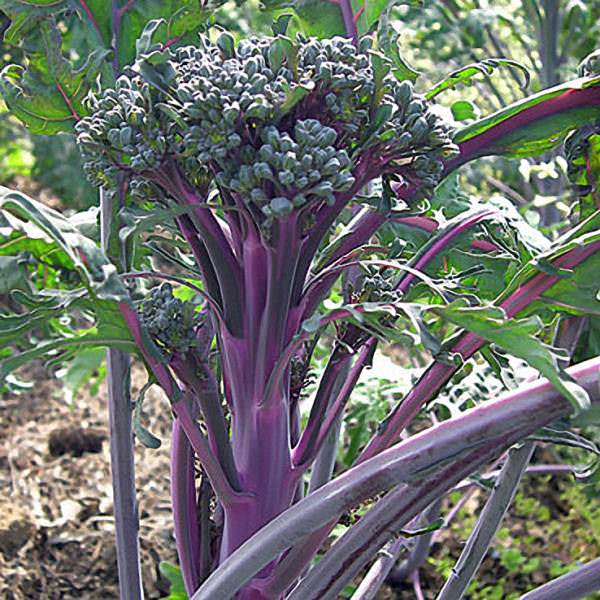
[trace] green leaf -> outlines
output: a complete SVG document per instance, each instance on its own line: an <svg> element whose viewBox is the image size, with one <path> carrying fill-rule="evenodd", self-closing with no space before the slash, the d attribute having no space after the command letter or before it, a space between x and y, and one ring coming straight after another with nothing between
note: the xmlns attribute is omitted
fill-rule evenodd
<svg viewBox="0 0 600 600"><path fill-rule="evenodd" d="M587 393L570 378L559 366L559 359L564 358L561 351L545 344L535 336L543 329L543 324L539 317L531 317L523 319L508 319L501 308L492 306L482 307L466 307L459 304L452 304L448 306L433 309L433 311L449 321L499 346L508 353L524 360L549 380L572 405L575 413L590 407L590 401Z"/></svg>
<svg viewBox="0 0 600 600"><path fill-rule="evenodd" d="M64 268L68 270L73 270L74 264L67 254L42 231L34 225L16 218L9 214L0 211L0 256L30 256L52 268Z"/></svg>
<svg viewBox="0 0 600 600"><path fill-rule="evenodd" d="M73 359L60 374L57 374L61 380L66 401L69 405L74 404L75 398L80 389L99 373L103 364L106 352L102 347L94 347L92 348L86 348L76 353Z"/></svg>
<svg viewBox="0 0 600 600"><path fill-rule="evenodd" d="M0 0L0 9L10 20L10 25L4 34L4 41L8 44L15 45L19 43L21 39L29 39L39 30L40 24L50 18L57 19L64 16L69 8L69 3L64 0Z"/></svg>
<svg viewBox="0 0 600 600"><path fill-rule="evenodd" d="M112 3L105 0L87 0L81 3L68 0L0 0L0 8L13 21L4 39L9 43L16 44L24 40L27 63L26 69L18 65L7 65L0 74L0 92L10 109L33 133L52 134L71 131L75 123L88 113L83 101L101 74L106 77L108 72L117 77L136 57L136 43L141 36L140 49L151 48L152 43L161 48L180 43L193 42L195 33L205 28L214 8L223 2L215 0L208 5L194 0L136 0L125 3L114 12ZM66 56L77 55L79 48L63 48L57 22L68 37L78 25L70 15L74 8L87 28L86 45L82 54L88 57L84 64L78 67ZM148 21L156 21L146 30ZM112 69L106 69L110 58Z"/></svg>
<svg viewBox="0 0 600 600"><path fill-rule="evenodd" d="M392 72L399 81L408 80L414 83L420 74L420 73L411 67L401 55L399 43L400 34L395 28L390 19L390 13L392 8L395 3L388 3L387 10L383 10L384 6L378 11L379 25L377 33L377 41L378 47L383 53L393 63ZM371 2L365 2L368 6ZM381 5L386 3L380 2Z"/></svg>
<svg viewBox="0 0 600 600"><path fill-rule="evenodd" d="M291 19L293 18L293 14L284 14L278 16L273 22L271 26L272 31L274 36L282 35L286 35L287 29Z"/></svg>
<svg viewBox="0 0 600 600"><path fill-rule="evenodd" d="M92 53L81 67L76 71L62 53L60 33L54 24L43 21L39 27L39 49L30 55L26 69L17 65L9 65L0 72L0 92L12 113L24 123L33 134L54 134L65 131L71 131L76 122L88 113L83 100L93 86L101 65L108 55L108 51L100 49Z"/></svg>
<svg viewBox="0 0 600 600"><path fill-rule="evenodd" d="M12 256L0 256L0 295L7 295L15 289L27 289L27 273L23 258ZM0 321L2 317L0 314Z"/></svg>
<svg viewBox="0 0 600 600"><path fill-rule="evenodd" d="M428 525L424 527L414 530L401 530L400 534L405 537L416 537L435 531L439 530L445 526L445 522L444 518L440 517Z"/></svg>
<svg viewBox="0 0 600 600"><path fill-rule="evenodd" d="M136 58L140 58L142 56L161 49L162 45L158 43L153 43L154 35L161 26L166 25L166 21L163 19L154 19L147 23L138 39L136 41Z"/></svg>
<svg viewBox="0 0 600 600"><path fill-rule="evenodd" d="M81 234L79 228L87 228L87 222L75 214L72 222L55 211L19 193L0 187L0 214L2 218L0 233L4 234L13 224L16 237L8 235L8 242L0 243L0 253L7 253L2 259L28 257L26 263L31 272L24 291L12 290L13 301L23 308L18 314L0 314L0 344L17 344L21 352L5 358L0 364L0 380L4 379L15 369L34 359L46 356L63 368L68 394L74 396L80 387L98 367L97 358L101 354L90 350L110 346L130 350L137 349L119 309L119 303L130 303L128 290L122 284L115 268L93 241ZM43 242L43 252L39 252L39 242ZM60 258L52 263L47 257Z"/></svg>
<svg viewBox="0 0 600 600"><path fill-rule="evenodd" d="M463 121L477 118L478 112L475 106L471 102L464 100L454 102L451 106L451 109L454 119L458 121Z"/></svg>
<svg viewBox="0 0 600 600"><path fill-rule="evenodd" d="M296 20L302 32L307 35L319 38L328 38L336 36L346 36L346 32L341 12L339 6L331 2L315 0L307 0L303 2L294 2L293 5L296 15Z"/></svg>
<svg viewBox="0 0 600 600"><path fill-rule="evenodd" d="M124 15L119 29L118 52L118 58L119 70L134 61L136 49L136 42L149 21L159 19L165 19L165 24L154 37L154 41L169 46L175 43L193 43L195 39L195 33L204 29L209 21L215 8L225 1L214 0L209 3L194 0L137 0ZM106 7L107 3L103 0L96 0L97 4Z"/></svg>
<svg viewBox="0 0 600 600"><path fill-rule="evenodd" d="M561 303L567 306L580 306L580 311L575 310L567 311L577 314L595 314L598 310L598 302L597 293L599 288L597 274L600 252L595 252L572 269L568 278L562 277L564 270L557 272L551 270L551 274L559 277L558 281L543 293L540 302L544 302L547 307L556 310L561 310ZM576 227L572 228L562 237L556 240L545 251L538 254L526 264L515 274L495 301L496 305L505 300L522 285L540 272L549 271L548 265L552 263L562 255L576 248L584 248L597 243L600 239L600 211L597 211ZM540 309L540 305L537 301L532 303L524 310L523 315Z"/></svg>
<svg viewBox="0 0 600 600"><path fill-rule="evenodd" d="M40 344L35 347L0 361L0 383L11 373L15 370L33 360L48 356L55 356L60 352L61 362L72 359L78 352L91 347L116 347L130 352L137 348L134 342L127 338L117 338L105 337L99 333L92 333L70 338L58 339Z"/></svg>
<svg viewBox="0 0 600 600"><path fill-rule="evenodd" d="M600 95L600 76L596 77L577 79L540 92L510 105L457 131L452 141L461 145L468 143L472 146L478 146L476 138L481 137L481 147L474 150L472 156L501 155L514 158L535 156L553 148L563 141L570 131L600 118L600 104L597 99ZM581 99L577 106L573 105L573 100L576 96ZM515 119L519 115L527 113L527 119ZM491 128L496 128L496 134L492 135ZM565 108L561 110L561 103Z"/></svg>
<svg viewBox="0 0 600 600"><path fill-rule="evenodd" d="M286 97L280 108L279 113L283 116L292 110L305 96L311 92L314 87L314 83L310 81L310 85L306 84L300 85L295 85L287 92Z"/></svg>
<svg viewBox="0 0 600 600"><path fill-rule="evenodd" d="M94 242L82 235L70 221L58 212L18 192L0 186L0 210L9 212L35 225L54 241L61 250L68 256L81 278L83 284L99 299L112 300L119 302L128 301L129 297L127 290L121 282L114 267Z"/></svg>
<svg viewBox="0 0 600 600"><path fill-rule="evenodd" d="M29 309L18 314L0 314L0 344L6 344L20 342L25 342L27 334L37 328L43 326L51 320L57 318L81 304L82 298L82 289L77 291L63 294L54 297L39 293L35 296L14 292L13 297L18 304Z"/></svg>
<svg viewBox="0 0 600 600"><path fill-rule="evenodd" d="M168 580L170 584L170 593L166 600L188 600L188 596L185 589L185 586L181 572L180 567L167 562L163 561L159 563L159 570L162 576Z"/></svg>
<svg viewBox="0 0 600 600"><path fill-rule="evenodd" d="M135 403L135 407L133 417L133 425L135 434L142 444L146 447L152 449L158 449L161 445L161 440L153 434L146 428L141 423L143 403L147 390L156 382L152 379L146 383L139 393Z"/></svg>
<svg viewBox="0 0 600 600"><path fill-rule="evenodd" d="M568 163L568 176L573 185L573 189L579 200L579 218L585 218L600 208L600 122L583 126L571 134L565 142L565 153Z"/></svg>

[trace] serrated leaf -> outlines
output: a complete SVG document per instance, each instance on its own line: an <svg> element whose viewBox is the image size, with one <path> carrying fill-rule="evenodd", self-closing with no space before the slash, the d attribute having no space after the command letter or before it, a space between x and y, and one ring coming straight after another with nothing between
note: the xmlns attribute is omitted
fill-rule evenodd
<svg viewBox="0 0 600 600"><path fill-rule="evenodd" d="M72 338L66 338L49 341L38 345L9 358L0 361L0 383L11 373L17 369L33 360L54 355L59 352L62 353L62 360L70 359L75 356L77 352L90 347L113 347L122 349L130 352L137 348L134 342L127 338L119 338L105 337L98 333L91 333Z"/></svg>
<svg viewBox="0 0 600 600"><path fill-rule="evenodd" d="M432 309L436 313L456 325L467 330L500 347L508 353L524 360L548 379L561 394L572 404L574 411L579 412L590 407L590 400L585 390L576 384L559 366L559 359L564 358L562 351L545 344L535 336L542 330L543 324L539 317L531 317L523 319L508 319L502 309L493 306L481 307L466 307L454 304L449 306Z"/></svg>
<svg viewBox="0 0 600 600"><path fill-rule="evenodd" d="M129 297L127 290L121 282L114 267L94 242L84 236L60 213L18 192L0 186L0 210L7 211L35 225L54 241L57 245L71 260L83 283L100 299L120 301L128 301Z"/></svg>
<svg viewBox="0 0 600 600"><path fill-rule="evenodd" d="M399 40L400 34L395 28L390 18L390 13L393 7L397 3L393 2L382 3L380 1L377 10L377 17L379 24L377 35L377 41L378 47L383 53L392 63L392 71L394 75L399 81L408 80L414 83L417 79L420 73L409 65L400 52ZM372 4L368 1L367 6Z"/></svg>
<svg viewBox="0 0 600 600"><path fill-rule="evenodd" d="M473 78L479 75L485 77L489 77L497 69L501 67L507 68L522 75L521 87L524 89L529 85L530 77L528 70L522 65L514 60L503 58L490 58L463 67L451 73L425 94L426 98L430 100L447 90L454 89L459 85L471 85Z"/></svg>
<svg viewBox="0 0 600 600"><path fill-rule="evenodd" d="M62 53L60 33L54 24L43 21L40 26L38 34L40 41L38 50L29 56L26 70L18 65L10 65L4 68L0 74L0 92L12 113L23 122L32 133L50 135L65 131L71 131L74 125L88 112L83 101L93 86L101 65L108 55L108 51L100 49L92 53L81 67L76 71Z"/></svg>
<svg viewBox="0 0 600 600"><path fill-rule="evenodd" d="M86 348L76 353L74 357L63 370L59 376L62 383L65 400L68 404L73 404L77 394L81 388L91 380L99 371L104 361L106 351L102 348Z"/></svg>

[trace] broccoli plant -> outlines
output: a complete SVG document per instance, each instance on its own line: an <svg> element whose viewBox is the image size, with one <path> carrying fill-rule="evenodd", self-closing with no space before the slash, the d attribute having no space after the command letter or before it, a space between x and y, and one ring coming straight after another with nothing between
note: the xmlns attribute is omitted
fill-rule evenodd
<svg viewBox="0 0 600 600"><path fill-rule="evenodd" d="M74 277L58 276L52 290L39 285L40 273L31 268L30 313L2 317L2 336L21 351L0 363L3 377L30 359L50 353L54 361L66 360L79 348L95 344L135 353L167 396L173 416L171 488L176 544L185 587L192 598L333 598L393 538L453 486L544 426L588 410L597 397L598 357L574 349L583 329L575 318L597 315L598 223L595 121L600 118L600 76L593 73L527 98L456 131L444 121L432 98L468 80L451 75L427 94L416 90L413 73L398 55L385 6L356 9L348 2L324 3L322 19L314 22L315 3L291 3L273 24L273 36L239 39L208 24L191 42L178 17L195 13L186 1L165 20L151 20L142 31L143 6L131 0L110 12L85 5L80 15L110 47L98 55L100 83L68 69L54 15L40 7L15 9L12 36L27 15L43 25L47 55L21 71L8 66L1 83L9 107L33 129L56 129L59 118L75 132L89 179L103 191L104 254L78 224L16 192L3 191L0 201L7 223L7 252L18 253L23 232L37 227ZM485 155L530 156L557 146L569 135L573 173L580 177L580 222L553 241L536 234L510 209L461 196L456 169ZM395 341L433 358L428 368L357 453L353 467L333 478L340 419L358 381L381 341ZM546 377L400 441L413 419L479 351L506 382L511 374L506 352L525 361ZM451 589L463 593L531 456L531 442L508 458L501 479L504 492L491 496L482 543L470 545ZM346 511L368 501L366 514L313 564L329 532ZM301 418L305 387L312 381L312 357L320 343L330 354L317 385L306 423ZM55 322L63 315L86 314L95 326L67 328ZM41 318L55 320L41 346L33 336ZM139 440L155 446L155 438L141 426L135 413ZM67 4L62 11L63 29L78 19ZM566 372L570 355L591 360ZM49 84L55 104L37 95ZM139 32L135 53L125 44ZM121 579L121 592L135 598L127 583ZM136 537L125 523L120 534ZM114 372L110 385L123 386ZM120 561L136 561L124 552Z"/></svg>

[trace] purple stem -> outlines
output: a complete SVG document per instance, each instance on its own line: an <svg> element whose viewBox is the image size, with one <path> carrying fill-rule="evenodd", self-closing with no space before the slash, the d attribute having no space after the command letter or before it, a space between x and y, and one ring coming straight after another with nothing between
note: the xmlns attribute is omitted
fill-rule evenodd
<svg viewBox="0 0 600 600"><path fill-rule="evenodd" d="M331 206L326 205L316 213L316 221L309 234L302 243L292 296L292 303L297 305L314 257L321 243L334 222L344 208L369 181L380 174L380 168L377 162L370 156L365 156L354 171L355 183L349 191L336 194L335 203Z"/></svg>
<svg viewBox="0 0 600 600"><path fill-rule="evenodd" d="M211 450L217 458L233 489L240 491L241 487L232 452L227 425L221 403L217 380L214 374L205 361L184 357L176 354L171 361L171 365L178 378L186 383L189 391L193 394L197 404L200 408L207 431Z"/></svg>
<svg viewBox="0 0 600 600"><path fill-rule="evenodd" d="M462 597L466 589L483 560L508 509L516 493L521 478L533 454L535 447L535 442L527 442L522 446L511 450L498 479L459 558L438 596L438 600L449 600Z"/></svg>
<svg viewBox="0 0 600 600"><path fill-rule="evenodd" d="M414 543L414 547L404 562L395 570L394 575L403 579L411 575L420 568L427 558L434 536L437 530L428 532L418 536ZM438 498L434 503L423 512L417 524L422 527L428 525L436 520L439 516L443 498Z"/></svg>
<svg viewBox="0 0 600 600"><path fill-rule="evenodd" d="M399 557L401 552L405 545L405 539L399 538L390 543L380 551L380 555L365 576L352 596L350 600L373 600L376 596Z"/></svg>
<svg viewBox="0 0 600 600"><path fill-rule="evenodd" d="M197 265L201 273L207 289L212 297L222 303L222 300L218 282L216 275L205 245L201 241L197 231L188 215L184 215L176 218L176 222L183 236L189 245Z"/></svg>
<svg viewBox="0 0 600 600"><path fill-rule="evenodd" d="M348 225L343 237L322 266L324 268L351 252L368 240L387 219L385 215L370 208L364 208ZM431 232L437 231L439 226L438 222L431 218L421 216L391 217L391 221ZM488 252L496 252L500 249L495 245L485 240L473 240L471 244L472 248Z"/></svg>
<svg viewBox="0 0 600 600"><path fill-rule="evenodd" d="M354 16L352 6L350 0L338 0L344 23L346 31L347 37L351 38L356 47L358 45L358 33L356 25L354 21Z"/></svg>
<svg viewBox="0 0 600 600"><path fill-rule="evenodd" d="M111 15L112 34L113 56L112 66L113 74L115 78L119 75L120 70L119 61L119 39L121 26L122 16L120 13L119 0L112 0Z"/></svg>
<svg viewBox="0 0 600 600"><path fill-rule="evenodd" d="M187 437L194 451L199 458L217 496L224 506L243 504L249 500L249 496L235 491L232 487L221 465L212 451L208 440L195 421L189 407L190 394L184 394L183 398L172 403L171 407Z"/></svg>
<svg viewBox="0 0 600 600"><path fill-rule="evenodd" d="M428 467L416 470L402 477L401 481L411 481L410 485L398 487L372 509L327 552L295 589L288 600L326 600L334 598L344 586L395 533L439 495L440 489L432 499L426 495L433 485L444 485L442 492L454 485L470 472L510 446L545 425L569 413L571 409L567 400L545 379L539 379L503 395L496 400L467 411L461 415L432 427L383 452L369 461L353 468L314 494L314 501L322 493L328 492L319 504L323 520L329 513L324 507L331 494L346 493L345 484L351 480L355 484L362 465L371 464L382 482L389 483L388 474L373 461L382 460L404 447L403 456L408 457L420 442L426 439L431 441L430 449L421 448L413 457L427 455L430 461ZM596 404L600 399L597 380L600 369L600 356L568 370L588 392ZM301 503L284 514L289 524L293 521L292 510L302 514ZM434 477L424 476L432 468L441 467ZM440 451L447 455L447 459L441 459ZM291 536L288 531L288 544Z"/></svg>
<svg viewBox="0 0 600 600"><path fill-rule="evenodd" d="M425 597L423 593L421 585L420 574L418 570L412 574L412 581L413 587L415 594L415 600L425 600Z"/></svg>
<svg viewBox="0 0 600 600"><path fill-rule="evenodd" d="M541 121L546 118L566 111L600 103L600 86L593 86L581 89L571 89L553 98L548 99L538 104L525 109L481 133L459 143L459 155L446 162L445 169L446 174L469 161L479 157L502 153L502 139L508 135L520 129Z"/></svg>
<svg viewBox="0 0 600 600"><path fill-rule="evenodd" d="M363 451L356 464L375 456L394 442L407 425L418 412L425 402L429 401L459 368L434 362L390 416L386 424L371 440ZM302 573L304 567L320 546L335 523L330 523L312 534L293 548L272 573L269 584L270 589L281 592L287 588L294 577ZM526 304L531 302L555 283L558 278L541 272L507 298L504 308L513 317L516 313L515 308L523 309L520 302L516 302L514 296L525 291ZM595 243L586 248L575 248L558 258L555 266L574 267L600 248L600 243ZM485 342L473 334L465 333L452 349L460 352L465 360L474 354ZM534 286L527 285L536 279ZM536 289L534 294L530 288Z"/></svg>
<svg viewBox="0 0 600 600"><path fill-rule="evenodd" d="M199 525L197 520L195 479L194 474L194 453L178 419L173 419L171 453L171 496L175 537L178 558L187 593L191 595L198 587L201 580L199 571L200 559Z"/></svg>
<svg viewBox="0 0 600 600"><path fill-rule="evenodd" d="M355 363L350 369L346 378L337 396L325 415L320 416L325 418L323 423L321 419L314 419L307 427L303 433L299 443L292 453L292 460L295 467L306 469L314 459L325 441L330 430L341 412L344 408L351 394L355 387L365 365L371 359L373 350L377 342L376 338L370 338L361 349Z"/></svg>
<svg viewBox="0 0 600 600"><path fill-rule="evenodd" d="M242 271L239 263L221 225L211 210L202 206L204 204L198 193L180 173L176 166L164 170L168 183L164 184L166 191L170 193L184 205L198 207L190 216L191 220L200 233L202 242L205 246L219 286L223 309L228 326L235 332L240 332L242 328L241 317L241 302L240 293L242 278ZM200 264L201 270L206 271L206 267Z"/></svg>
<svg viewBox="0 0 600 600"><path fill-rule="evenodd" d="M392 412L385 425L370 441L358 460L362 461L376 454L393 443L425 403L431 399L460 367L435 362L427 370L416 385L410 391L397 408ZM504 309L508 317L513 317L556 283L559 277L543 273L538 273L512 293L500 306ZM600 242L594 242L583 248L577 247L554 260L554 266L564 268L572 268L600 249ZM465 361L486 344L485 340L471 333L466 333L456 342L451 351L461 354Z"/></svg>
<svg viewBox="0 0 600 600"><path fill-rule="evenodd" d="M453 485L493 457L503 441L498 435L489 436L483 445L455 455L450 464L440 469L436 460L432 460L430 466L438 465L434 475L423 477L416 475L418 482L413 485L399 485L394 488L351 528L344 534L299 583L287 600L335 600L343 588L389 540L398 535L402 528ZM512 435L522 435L522 430L512 429ZM290 576L301 566L293 564ZM337 478L327 485L333 486L341 478Z"/></svg>
<svg viewBox="0 0 600 600"><path fill-rule="evenodd" d="M372 600L375 596L392 570L402 550L407 544L407 539L401 536L388 544L380 553L381 554L369 570L350 600ZM425 560L428 554L434 532L433 531L418 536L408 557L396 571L401 573L401 580L413 575ZM426 510L422 514L418 522L421 526L425 526L438 518L442 501L441 497Z"/></svg>
<svg viewBox="0 0 600 600"><path fill-rule="evenodd" d="M463 219L456 226L452 226L427 247L415 263L411 265L413 269L421 271L425 269L428 263L440 255L451 244L454 239L467 230L485 219L493 218L498 215L490 210L482 210ZM400 292L405 293L416 276L411 273L406 273L403 277L397 288Z"/></svg>
<svg viewBox="0 0 600 600"><path fill-rule="evenodd" d="M129 356L121 350L111 348L107 351L106 368L108 391L111 468L114 500L114 513L120 597L126 600L138 600L143 598L139 551L139 525L135 481L135 469L133 449L134 443L132 429L132 413L130 395Z"/></svg>
<svg viewBox="0 0 600 600"><path fill-rule="evenodd" d="M302 455L307 446L312 446L316 439L323 419L326 413L330 408L332 399L338 385L340 374L346 372L352 360L352 355L342 347L338 345L334 350L321 377L314 401L312 405L307 424L301 436L299 441L295 446L293 453L298 453Z"/></svg>
<svg viewBox="0 0 600 600"><path fill-rule="evenodd" d="M520 600L553 600L560 598L567 600L577 600L595 592L600 590L600 557L562 576L551 581L532 591L525 594Z"/></svg>

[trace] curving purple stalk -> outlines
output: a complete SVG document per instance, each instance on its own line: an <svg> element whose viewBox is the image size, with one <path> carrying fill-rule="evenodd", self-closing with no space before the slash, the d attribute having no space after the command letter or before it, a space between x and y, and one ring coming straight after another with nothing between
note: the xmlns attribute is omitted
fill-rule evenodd
<svg viewBox="0 0 600 600"><path fill-rule="evenodd" d="M457 141L459 148L459 154L446 162L445 171L447 173L472 160L484 156L501 155L513 135L526 127L536 124L541 125L546 119L572 111L593 106L600 106L600 87L596 85L591 87L571 88L559 93L561 86L542 91L540 95L550 96L543 101L523 109L519 110L521 104L530 100L519 102L504 110L512 110L514 114L479 134L469 136L470 128L465 128L464 133L458 131ZM491 121L495 118L493 114L486 118Z"/></svg>
<svg viewBox="0 0 600 600"><path fill-rule="evenodd" d="M458 223L454 220L449 223L441 234L432 240L419 254L416 261L411 265L414 270L423 271L430 262L442 254L453 241L457 237L485 219L498 218L498 214L491 210L485 209L466 216L460 215ZM397 289L405 294L415 277L414 273L407 273L403 275Z"/></svg>
<svg viewBox="0 0 600 600"><path fill-rule="evenodd" d="M460 367L435 362L427 370L416 385L410 391L399 406L393 411L383 427L371 440L359 458L361 461L373 456L393 442L400 434L425 403L431 399ZM522 285L500 304L505 311L508 317L513 317L521 311L558 281L558 276L539 273ZM564 268L573 268L600 249L600 240L582 248L575 248L556 259L554 266ZM485 340L472 333L465 333L449 351L459 353L465 361L486 344Z"/></svg>

